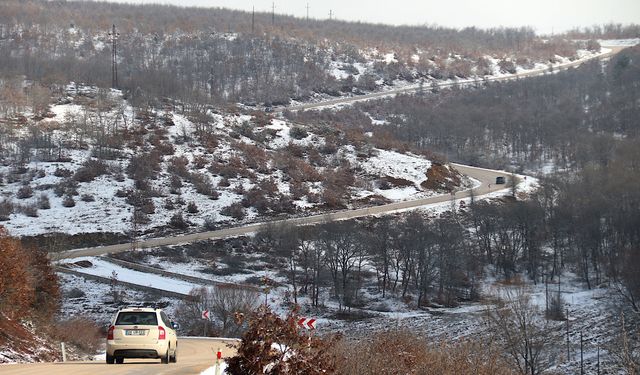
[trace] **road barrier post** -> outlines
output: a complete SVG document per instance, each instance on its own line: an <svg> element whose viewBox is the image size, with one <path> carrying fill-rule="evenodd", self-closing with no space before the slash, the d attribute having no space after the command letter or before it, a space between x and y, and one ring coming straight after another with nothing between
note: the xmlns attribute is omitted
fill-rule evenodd
<svg viewBox="0 0 640 375"><path fill-rule="evenodd" d="M62 361L62 362L66 362L66 354L65 343L63 342L61 342Z"/></svg>
<svg viewBox="0 0 640 375"><path fill-rule="evenodd" d="M220 362L222 358L222 354L220 349L219 347L216 356L215 375L221 375L221 369Z"/></svg>

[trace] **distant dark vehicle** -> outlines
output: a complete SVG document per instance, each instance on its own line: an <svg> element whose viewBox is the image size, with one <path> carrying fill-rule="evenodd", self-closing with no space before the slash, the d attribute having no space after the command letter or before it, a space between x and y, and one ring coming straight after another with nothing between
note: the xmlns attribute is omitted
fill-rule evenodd
<svg viewBox="0 0 640 375"><path fill-rule="evenodd" d="M496 177L496 182L494 183L499 184L505 184L506 182L505 177L499 176L500 177Z"/></svg>

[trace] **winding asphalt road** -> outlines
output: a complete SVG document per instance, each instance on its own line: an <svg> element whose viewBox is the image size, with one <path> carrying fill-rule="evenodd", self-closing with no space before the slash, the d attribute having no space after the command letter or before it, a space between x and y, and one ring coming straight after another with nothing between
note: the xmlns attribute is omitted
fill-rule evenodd
<svg viewBox="0 0 640 375"><path fill-rule="evenodd" d="M340 220L351 219L368 216L385 214L400 210L415 208L428 205L446 202L456 199L466 198L470 195L470 191L457 192L454 196L447 194L414 200L398 202L377 206L336 212L297 218L293 218L276 221L275 224L284 222L294 225L306 225L317 224L332 220ZM249 225L210 231L158 238L147 239L136 242L136 248L148 248L189 243L202 240L219 239L244 235L255 232L261 228L266 223L257 223ZM507 188L505 185L495 185L496 177L501 176L509 179L509 175L503 172L477 168L456 164L452 165L461 173L480 181L481 185L474 189L474 195L479 196ZM89 256L97 256L131 250L132 246L130 243L79 249L50 254L51 260L57 260Z"/></svg>
<svg viewBox="0 0 640 375"><path fill-rule="evenodd" d="M161 364L159 360L133 359L125 359L124 364L106 364L104 360L98 361L67 362L28 364L16 364L0 365L0 373L4 375L39 375L43 374L52 375L147 375L189 375L198 374L215 364L216 353L219 348L225 359L236 355L235 346L239 341L226 339L220 339L178 338L178 363Z"/></svg>

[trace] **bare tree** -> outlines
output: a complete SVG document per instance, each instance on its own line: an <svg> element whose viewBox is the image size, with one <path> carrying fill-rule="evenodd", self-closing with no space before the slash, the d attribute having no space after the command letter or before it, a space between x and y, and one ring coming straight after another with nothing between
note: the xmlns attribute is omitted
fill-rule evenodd
<svg viewBox="0 0 640 375"><path fill-rule="evenodd" d="M334 295L338 300L340 309L346 306L350 307L356 292L352 289L351 277L358 260L360 253L360 244L358 240L357 227L351 222L341 223L331 222L324 225L320 240L320 244L323 248L325 261L331 273L334 286Z"/></svg>
<svg viewBox="0 0 640 375"><path fill-rule="evenodd" d="M504 289L504 305L496 307L489 311L487 315L491 330L497 339L501 341L508 356L513 364L521 374L537 375L541 373L550 365L549 356L549 349L552 338L546 319L542 319L536 307L531 302L529 296L523 288Z"/></svg>
<svg viewBox="0 0 640 375"><path fill-rule="evenodd" d="M236 337L240 335L244 327L236 322L234 318L235 314L248 314L254 311L257 307L259 303L259 290L244 286L229 284L221 284L216 286L196 288L189 293L191 298L180 305L178 309L178 316L181 316L184 329L188 332L195 334L202 332L202 325L201 312L208 309L219 325L216 334L231 337Z"/></svg>
<svg viewBox="0 0 640 375"><path fill-rule="evenodd" d="M622 313L620 319L621 326L619 332L611 344L609 350L616 359L619 365L630 375L635 375L640 374L640 343L638 342L639 338L633 332L638 332L638 325L633 323L626 319L624 313Z"/></svg>

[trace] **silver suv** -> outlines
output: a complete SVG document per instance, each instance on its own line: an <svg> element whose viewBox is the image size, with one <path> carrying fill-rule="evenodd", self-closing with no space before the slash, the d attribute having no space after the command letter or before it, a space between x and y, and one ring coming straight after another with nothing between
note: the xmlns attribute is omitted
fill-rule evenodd
<svg viewBox="0 0 640 375"><path fill-rule="evenodd" d="M177 362L177 336L175 330L179 328L178 324L171 321L161 309L141 308L127 308L119 311L112 321L108 330L107 339L106 361L108 364L123 363L125 358L160 358L162 363Z"/></svg>

